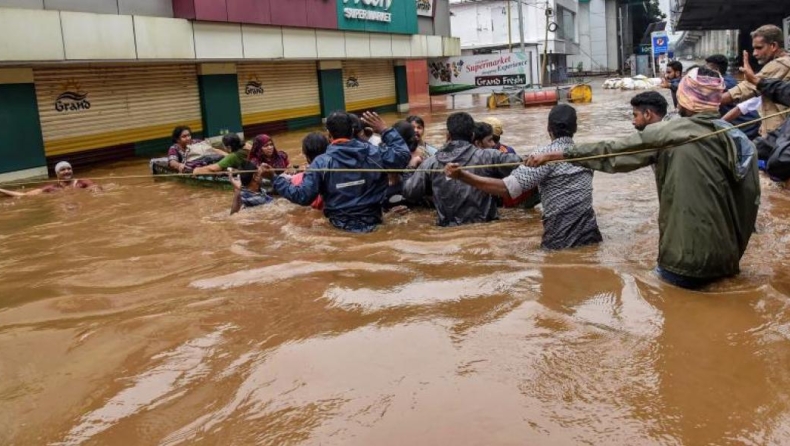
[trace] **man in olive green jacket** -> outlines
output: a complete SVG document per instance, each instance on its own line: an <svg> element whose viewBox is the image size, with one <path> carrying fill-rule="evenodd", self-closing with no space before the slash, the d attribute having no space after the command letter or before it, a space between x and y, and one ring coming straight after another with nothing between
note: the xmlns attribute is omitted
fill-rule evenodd
<svg viewBox="0 0 790 446"><path fill-rule="evenodd" d="M790 80L790 58L784 47L784 38L782 30L774 25L763 25L751 33L753 50L753 55L763 67L757 76L764 79L771 79ZM760 95L756 85L745 79L722 96L722 106L734 102L738 103ZM759 112L761 116L767 116L788 110L787 106L774 102L769 98L763 97ZM782 115L763 120L760 129L760 136L765 136L780 126L785 119Z"/></svg>
<svg viewBox="0 0 790 446"><path fill-rule="evenodd" d="M739 262L754 231L760 196L757 161L753 146L739 130L735 129L688 143L691 138L710 133L730 125L720 120L717 109L724 86L719 75L704 67L689 73L680 84L678 96L681 118L649 125L644 130L623 139L576 145L564 151L531 156L526 163L531 166L564 159L592 169L611 173L626 172L654 164L659 203L659 250L657 271L663 280L684 288L699 288L717 279L734 275L739 272ZM643 153L574 161L572 160L598 155L611 155L645 149Z"/></svg>

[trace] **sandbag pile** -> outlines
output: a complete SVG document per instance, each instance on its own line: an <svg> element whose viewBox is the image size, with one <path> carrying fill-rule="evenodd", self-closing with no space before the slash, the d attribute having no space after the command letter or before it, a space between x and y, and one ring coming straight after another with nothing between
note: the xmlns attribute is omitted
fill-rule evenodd
<svg viewBox="0 0 790 446"><path fill-rule="evenodd" d="M642 75L638 75L630 78L614 78L606 79L603 85L604 89L640 90L645 90L653 88L660 85L661 82L659 78L648 78Z"/></svg>

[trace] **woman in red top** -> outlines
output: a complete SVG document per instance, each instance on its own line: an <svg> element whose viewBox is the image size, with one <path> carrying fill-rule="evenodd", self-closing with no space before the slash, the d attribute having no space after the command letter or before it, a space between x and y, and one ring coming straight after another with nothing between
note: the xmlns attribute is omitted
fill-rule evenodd
<svg viewBox="0 0 790 446"><path fill-rule="evenodd" d="M277 150L273 140L267 135L263 134L255 137L253 140L252 148L247 159L252 162L257 166L263 164L267 164L275 169L284 169L290 166L290 162L287 153Z"/></svg>

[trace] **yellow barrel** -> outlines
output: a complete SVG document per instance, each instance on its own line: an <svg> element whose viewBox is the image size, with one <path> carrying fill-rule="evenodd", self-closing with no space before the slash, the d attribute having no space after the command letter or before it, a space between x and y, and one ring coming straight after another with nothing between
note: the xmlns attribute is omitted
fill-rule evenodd
<svg viewBox="0 0 790 446"><path fill-rule="evenodd" d="M568 101L572 103L590 103L592 100L592 89L590 85L584 84L574 85L569 91L568 94Z"/></svg>

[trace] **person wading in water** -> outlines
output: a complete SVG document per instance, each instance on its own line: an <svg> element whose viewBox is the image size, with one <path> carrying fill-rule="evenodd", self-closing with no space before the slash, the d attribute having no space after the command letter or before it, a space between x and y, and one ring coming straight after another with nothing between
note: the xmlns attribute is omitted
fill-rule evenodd
<svg viewBox="0 0 790 446"><path fill-rule="evenodd" d="M526 164L535 168L551 161L567 160L581 166L610 173L627 172L653 164L659 200L659 246L657 274L665 281L684 288L700 288L716 280L739 273L739 262L754 231L760 198L760 190L755 149L743 133L719 119L718 108L724 88L724 82L718 73L703 67L693 70L684 77L678 88L678 100L681 118L648 125L641 131L626 138L566 147L561 151L532 154ZM692 138L730 127L729 131L690 142ZM613 155L596 159L574 160L598 155ZM648 151L627 154L643 149Z"/></svg>
<svg viewBox="0 0 790 446"><path fill-rule="evenodd" d="M28 192L20 192L0 189L0 193L13 197L17 197L37 195L45 193L49 193L56 192L68 189L80 189L101 190L101 187L89 180L82 180L73 178L73 170L71 164L65 161L58 162L54 168L57 178L57 182Z"/></svg>

